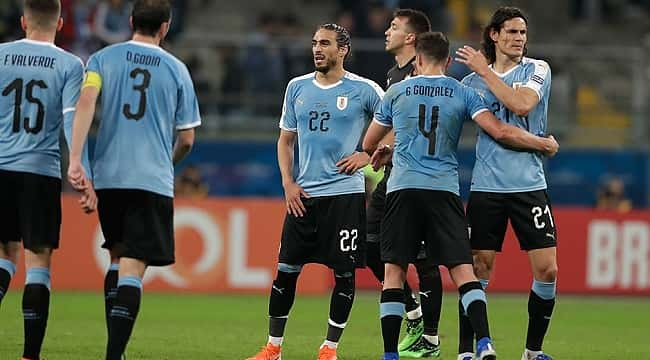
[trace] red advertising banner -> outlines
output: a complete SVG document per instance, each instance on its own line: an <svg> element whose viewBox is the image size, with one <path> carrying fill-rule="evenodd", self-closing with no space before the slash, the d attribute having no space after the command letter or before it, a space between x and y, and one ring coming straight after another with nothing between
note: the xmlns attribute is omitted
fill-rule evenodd
<svg viewBox="0 0 650 360"><path fill-rule="evenodd" d="M268 293L275 276L279 241L285 211L284 202L276 200L212 199L201 200L175 199L175 217L176 263L168 267L152 267L148 269L144 281L145 290L184 292L245 292ZM100 248L103 238L96 214L86 215L79 209L76 196L63 196L63 217L60 248L53 254L52 277L52 289L93 290L103 289L103 278L110 262L107 251ZM307 266L301 275L298 290L305 293L322 293L329 288L331 272L322 266ZM24 279L22 263L16 279ZM22 286L22 281L12 281L13 288Z"/></svg>
<svg viewBox="0 0 650 360"><path fill-rule="evenodd" d="M555 208L553 212L558 232L558 292L564 293L641 295L650 296L650 211L635 211L623 214L585 209ZM510 292L528 292L533 281L526 252L519 250L519 245L510 227L506 236L502 254L498 254L495 267L489 286L489 292L505 291ZM378 282L368 270L359 273L357 284L358 288L378 288ZM441 268L445 288L450 289L454 287L446 271ZM417 286L417 278L414 268L408 275L412 285Z"/></svg>
<svg viewBox="0 0 650 360"><path fill-rule="evenodd" d="M177 199L175 203L176 261L174 266L148 269L145 278L146 290L185 292L238 292L267 293L275 274L280 234L285 212L284 201L263 199ZM636 211L624 214L594 211L590 209L563 209L554 209L554 217L558 230L558 292L566 293L650 295L650 211ZM108 263L108 253L99 247L103 240L96 214L86 215L81 212L75 196L63 196L63 219L60 248L53 256L52 283L54 289L100 290ZM502 253L498 255L494 272L489 287L490 291L529 292L532 279L526 253L520 250L514 234L509 229ZM331 284L331 272L323 266L313 265L305 267L299 282L299 291L311 293L325 293ZM378 284L368 270L358 271L357 288L378 288ZM13 287L21 287L24 276L21 263L19 274L12 283ZM446 288L454 288L444 269L443 277ZM417 280L414 271L409 271L409 278L417 288Z"/></svg>

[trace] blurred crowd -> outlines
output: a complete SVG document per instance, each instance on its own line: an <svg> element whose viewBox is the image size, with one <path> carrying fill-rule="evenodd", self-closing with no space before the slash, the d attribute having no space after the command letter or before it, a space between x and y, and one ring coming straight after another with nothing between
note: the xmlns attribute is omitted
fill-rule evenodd
<svg viewBox="0 0 650 360"><path fill-rule="evenodd" d="M64 23L63 29L57 34L56 45L72 52L84 59L96 50L111 44L127 40L131 37L129 21L131 10L131 1L127 0L61 0ZM24 36L21 28L19 19L22 14L22 0L1 0L0 5L0 41L3 42L18 39ZM175 17L167 40L172 40L182 29L186 4L186 0L172 0Z"/></svg>

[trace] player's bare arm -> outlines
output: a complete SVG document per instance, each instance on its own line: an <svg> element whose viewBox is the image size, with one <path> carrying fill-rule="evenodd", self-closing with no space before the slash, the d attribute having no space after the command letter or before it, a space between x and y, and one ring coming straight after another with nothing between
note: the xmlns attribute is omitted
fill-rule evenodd
<svg viewBox="0 0 650 360"><path fill-rule="evenodd" d="M374 170L377 170L388 163L389 163L392 156L392 146L383 142L383 141L388 140L392 143L394 140L394 136L389 135L393 133L392 128L382 125L376 121L374 121L370 124L363 141L363 147L364 151L371 155L370 162L372 165Z"/></svg>
<svg viewBox="0 0 650 360"><path fill-rule="evenodd" d="M518 148L532 150L541 152L545 155L550 157L555 155L559 149L559 145L553 136L545 137L537 136L517 127L501 122L489 111L484 111L475 116L474 121L487 133L498 142Z"/></svg>
<svg viewBox="0 0 650 360"><path fill-rule="evenodd" d="M539 103L540 99L537 93L533 90L527 87L520 87L514 89L501 80L490 68L484 55L470 46L466 45L457 50L455 60L466 65L484 80L490 90L506 107L519 116L525 116Z"/></svg>
<svg viewBox="0 0 650 360"><path fill-rule="evenodd" d="M89 185L86 175L81 162L82 151L93 119L97 100L99 93L99 89L95 87L89 86L82 89L77 105L73 123L72 140L70 155L70 162L68 170L68 179L73 187L78 191L86 190Z"/></svg>
<svg viewBox="0 0 650 360"><path fill-rule="evenodd" d="M181 161L188 155L191 150L194 143L195 135L194 127L190 129L178 130L176 141L174 145L173 152L173 164L176 165Z"/></svg>
<svg viewBox="0 0 650 360"><path fill-rule="evenodd" d="M297 137L297 133L281 129L277 146L278 158L278 162L281 174L283 187L284 188L287 211L294 216L301 217L306 213L306 209L300 198L309 198L309 195L294 180L293 173L294 151L294 147Z"/></svg>

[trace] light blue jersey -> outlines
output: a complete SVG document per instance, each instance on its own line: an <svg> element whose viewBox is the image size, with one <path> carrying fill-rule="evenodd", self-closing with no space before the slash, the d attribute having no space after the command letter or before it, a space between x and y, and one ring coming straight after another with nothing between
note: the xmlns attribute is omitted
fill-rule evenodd
<svg viewBox="0 0 650 360"><path fill-rule="evenodd" d="M498 143L480 128L476 148L476 160L472 176L471 191L494 192L501 193L524 192L547 189L541 153L514 150ZM473 73L462 80L464 84L476 89L483 98L497 118L506 123L526 130L535 135L544 136L547 128L547 111L551 85L551 71L549 65L544 61L524 57L519 64L504 74L497 74L507 85L516 88L522 86L530 88L536 92L540 101L527 116L523 117L518 116L504 106L491 92L481 77Z"/></svg>
<svg viewBox="0 0 650 360"><path fill-rule="evenodd" d="M365 192L364 177L362 169L352 175L340 174L336 163L355 152L368 119L371 119L374 113L379 107L384 92L375 82L348 72L338 83L327 86L317 84L314 72L291 80L287 86L279 128L298 133L299 171L296 181L311 197L361 193Z"/></svg>
<svg viewBox="0 0 650 360"><path fill-rule="evenodd" d="M61 178L60 153L60 134L64 121L67 128L71 127L83 77L83 63L79 58L49 43L24 39L0 45L0 169Z"/></svg>
<svg viewBox="0 0 650 360"><path fill-rule="evenodd" d="M191 78L185 65L160 47L136 41L129 41L105 48L92 55L87 64L87 79L85 84L100 82L102 107L101 119L94 156L94 184L96 189L138 189L152 192L169 197L173 196L173 170L172 151L175 131L197 127L201 123L198 104Z"/></svg>
<svg viewBox="0 0 650 360"><path fill-rule="evenodd" d="M480 96L472 89L461 84L455 79L441 75L435 76L418 76L406 79L390 87L386 93L379 112L375 114L376 121L381 125L393 128L395 136L393 159L393 169L387 184L387 193L403 189L422 189L446 191L459 195L459 186L457 148L464 120L469 117L475 118L480 113L488 110Z"/></svg>

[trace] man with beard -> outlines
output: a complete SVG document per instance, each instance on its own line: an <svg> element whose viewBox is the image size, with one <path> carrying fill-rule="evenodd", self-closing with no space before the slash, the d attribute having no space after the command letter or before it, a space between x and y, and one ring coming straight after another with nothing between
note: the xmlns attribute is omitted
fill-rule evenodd
<svg viewBox="0 0 650 360"><path fill-rule="evenodd" d="M369 163L369 155L356 150L367 122L379 108L383 91L376 83L345 71L343 63L350 53L350 38L348 30L336 24L320 25L311 40L316 72L293 78L287 86L279 125L281 129L278 144L278 159L285 195L287 210L282 232L277 275L272 286L269 303L269 342L251 360L279 360L286 322L294 301L297 281L303 265L314 262L325 265L333 270L335 285L332 293L326 339L319 350L318 360L336 360L338 343L347 322L355 295L355 269L364 266L365 218L365 194L364 177L361 169ZM294 145L297 139L299 150L299 173L293 175Z"/></svg>

